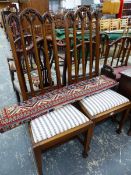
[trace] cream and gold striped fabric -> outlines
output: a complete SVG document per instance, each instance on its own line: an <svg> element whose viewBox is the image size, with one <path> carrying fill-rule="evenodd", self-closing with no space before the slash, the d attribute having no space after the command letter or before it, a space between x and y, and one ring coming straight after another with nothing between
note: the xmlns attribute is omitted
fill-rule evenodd
<svg viewBox="0 0 131 175"><path fill-rule="evenodd" d="M130 100L125 97L112 90L108 89L109 90L106 90L100 93L96 94L95 94L80 101L80 102L87 110L91 116L94 116L110 109L114 107L118 106L127 102L130 102L128 101Z"/></svg>
<svg viewBox="0 0 131 175"><path fill-rule="evenodd" d="M76 127L89 121L89 119L82 113L73 106L70 104L65 106L64 106L53 111L48 113L48 114L42 116L31 121L31 127L34 140L35 143L45 140L63 132L64 132L72 128Z"/></svg>

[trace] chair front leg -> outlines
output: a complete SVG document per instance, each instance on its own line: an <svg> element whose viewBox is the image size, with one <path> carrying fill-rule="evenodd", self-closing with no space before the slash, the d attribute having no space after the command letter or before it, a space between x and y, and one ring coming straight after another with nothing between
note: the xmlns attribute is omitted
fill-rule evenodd
<svg viewBox="0 0 131 175"><path fill-rule="evenodd" d="M91 124L88 129L88 131L86 131L84 139L84 147L83 156L85 159L88 155L88 152L90 148L90 145L89 147L91 140L91 139L93 135L94 128L94 124Z"/></svg>

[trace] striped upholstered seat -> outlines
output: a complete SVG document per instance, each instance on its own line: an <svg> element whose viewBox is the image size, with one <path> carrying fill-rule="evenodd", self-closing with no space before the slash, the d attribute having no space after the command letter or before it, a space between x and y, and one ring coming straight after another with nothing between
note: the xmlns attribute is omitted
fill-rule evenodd
<svg viewBox="0 0 131 175"><path fill-rule="evenodd" d="M53 111L48 113L48 114L42 116L31 121L31 128L34 140L35 143L48 139L56 135L61 133L78 126L85 123L89 121L89 119L82 113L73 106L71 105L67 105Z"/></svg>
<svg viewBox="0 0 131 175"><path fill-rule="evenodd" d="M113 108L128 102L130 101L125 97L112 90L108 89L109 90L106 90L100 93L93 95L89 97L87 97L84 99L80 101L80 105L85 108L89 115L94 117L99 114L103 112L107 111Z"/></svg>

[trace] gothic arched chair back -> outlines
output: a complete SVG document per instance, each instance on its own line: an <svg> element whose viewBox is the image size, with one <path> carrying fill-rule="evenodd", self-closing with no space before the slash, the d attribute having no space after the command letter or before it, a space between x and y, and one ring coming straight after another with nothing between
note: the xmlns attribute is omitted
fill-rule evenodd
<svg viewBox="0 0 131 175"><path fill-rule="evenodd" d="M48 86L51 89L57 88L61 87L61 81L59 67L59 63L57 49L55 33L55 27L53 19L49 13L45 13L42 17L39 12L33 9L25 9L22 13L21 11L20 17L16 16L17 15L12 14L8 17L8 21L9 35L10 40L14 59L18 77L19 82L23 100L27 100L28 98L32 97L41 93L45 93ZM12 18L15 18L19 26L19 31L20 35L18 40L14 42L13 33L9 24ZM29 59L30 55L31 55L34 63L37 74L37 80L39 83L36 89L34 86L33 81L34 76L32 74L31 63ZM50 38L48 38L46 34L45 25L45 24L47 20L50 24L52 28L52 32ZM35 29L36 23L40 25L41 31L41 36L38 36L36 32L35 34ZM24 72L26 69L26 74L28 81L28 89L27 87L25 75L24 76L22 68L22 63L20 58L22 58L24 65ZM30 33L27 34L27 32L25 24L30 28ZM52 59L54 59L54 61L53 65L52 64ZM19 57L19 54L21 54L21 57ZM52 69L51 65L54 68ZM29 41L30 38L30 43ZM17 48L20 47L19 49Z"/></svg>
<svg viewBox="0 0 131 175"><path fill-rule="evenodd" d="M77 81L83 80L87 78L91 78L94 76L98 75L99 69L99 58L98 60L99 53L99 49L97 49L96 54L97 59L94 59L94 54L93 56L94 49L94 45L99 46L99 19L97 15L93 14L85 7L80 7L75 13L71 12L68 12L65 16L65 26L66 46L66 65L65 63L66 70L64 70L64 74L63 72L64 77L63 79L70 84L74 82L79 82ZM70 34L70 32L69 23L72 23L73 30L72 31L73 36L71 41ZM92 16L94 15L96 20L95 23L96 27L93 30L92 23ZM96 35L95 41L92 40L94 30ZM93 61L93 59L94 60L94 64ZM67 79L66 77L67 74Z"/></svg>

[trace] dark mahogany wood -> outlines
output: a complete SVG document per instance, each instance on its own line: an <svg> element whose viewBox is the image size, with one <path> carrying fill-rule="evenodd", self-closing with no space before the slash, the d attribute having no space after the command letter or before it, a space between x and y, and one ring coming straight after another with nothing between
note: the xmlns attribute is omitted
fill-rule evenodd
<svg viewBox="0 0 131 175"><path fill-rule="evenodd" d="M121 71L121 76L119 84L119 92L131 100L131 69L128 69L126 70L122 72Z"/></svg>
<svg viewBox="0 0 131 175"><path fill-rule="evenodd" d="M120 84L119 82L119 87L118 91L123 95L130 99L131 101L131 69L128 69L124 71L121 73ZM130 115L130 127L128 133L129 136L131 136L131 113ZM124 123L125 119L124 122L122 119L120 123L121 127L122 127ZM120 133L120 130L119 131Z"/></svg>

